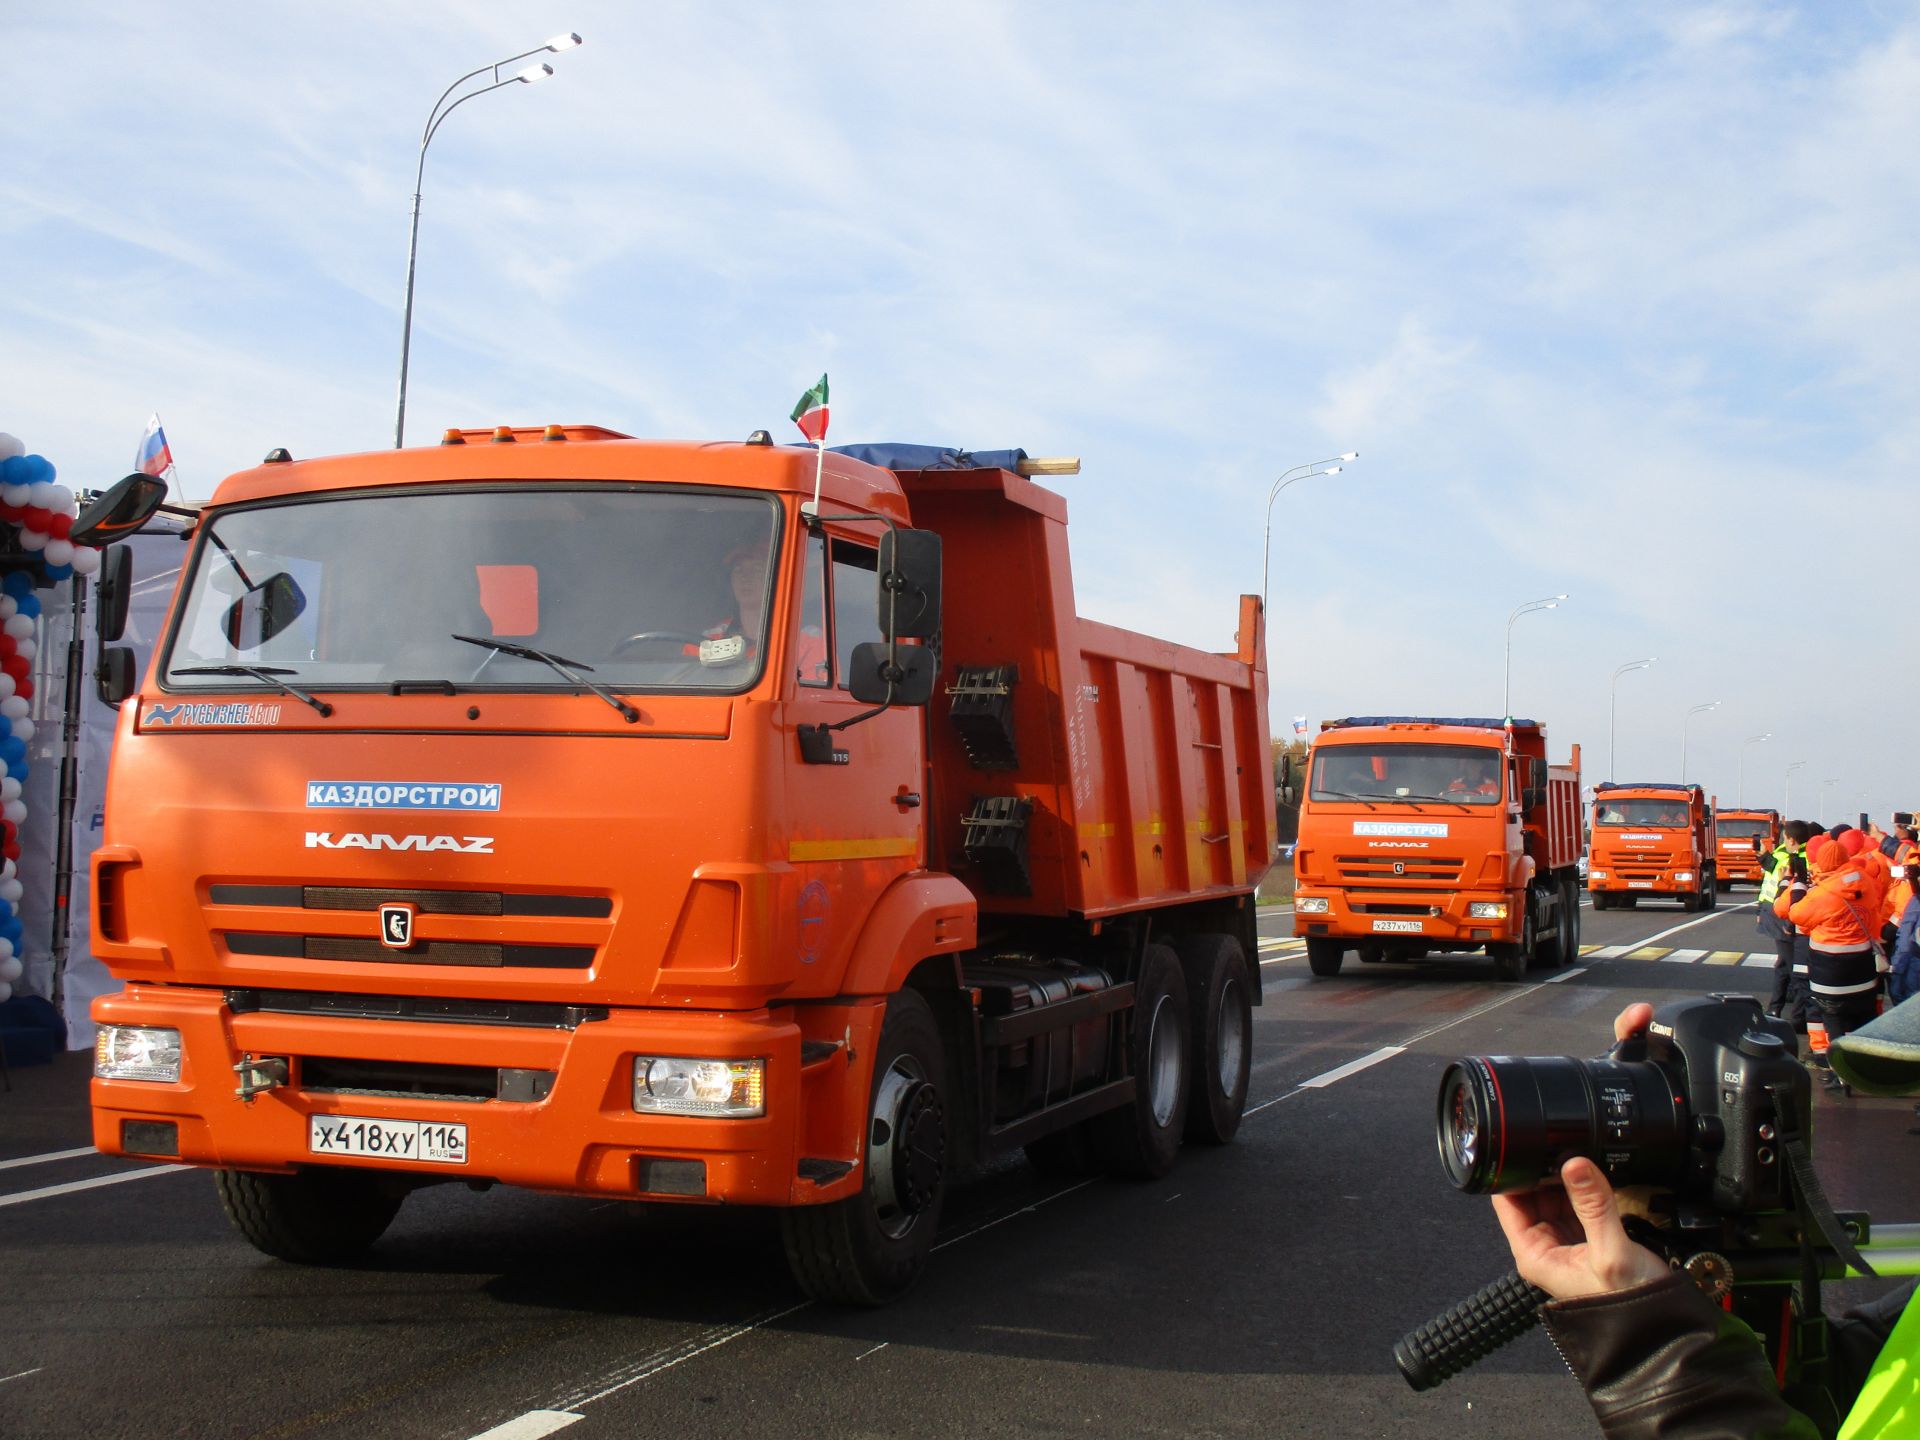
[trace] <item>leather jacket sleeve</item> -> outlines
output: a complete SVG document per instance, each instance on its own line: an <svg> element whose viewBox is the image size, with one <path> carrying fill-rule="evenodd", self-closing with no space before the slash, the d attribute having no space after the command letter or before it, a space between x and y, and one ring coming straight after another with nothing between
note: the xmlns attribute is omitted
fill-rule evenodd
<svg viewBox="0 0 1920 1440"><path fill-rule="evenodd" d="M1676 1272L1659 1280L1612 1294L1544 1304L1541 1319L1589 1398L1604 1435L1619 1440L1820 1440L1814 1423L1784 1403L1758 1340L1745 1325L1711 1304L1682 1273Z"/></svg>

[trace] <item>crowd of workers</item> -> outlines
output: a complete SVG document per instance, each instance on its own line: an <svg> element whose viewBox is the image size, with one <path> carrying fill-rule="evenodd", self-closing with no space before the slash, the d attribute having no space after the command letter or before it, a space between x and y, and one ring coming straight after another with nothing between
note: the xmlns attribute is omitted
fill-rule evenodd
<svg viewBox="0 0 1920 1440"><path fill-rule="evenodd" d="M1920 853L1912 814L1901 812L1890 833L1873 824L1866 831L1843 824L1828 829L1803 819L1785 822L1780 843L1759 860L1765 875L1761 886L1759 928L1774 941L1777 956L1768 1013L1789 1017L1807 1038L1808 1058L1826 1087L1844 1096L1849 1089L1833 1072L1825 1054L1833 1039L1854 1031L1875 1017L1883 1002L1894 1006L1920 990L1920 952L1916 948L1916 879L1920 879Z"/></svg>

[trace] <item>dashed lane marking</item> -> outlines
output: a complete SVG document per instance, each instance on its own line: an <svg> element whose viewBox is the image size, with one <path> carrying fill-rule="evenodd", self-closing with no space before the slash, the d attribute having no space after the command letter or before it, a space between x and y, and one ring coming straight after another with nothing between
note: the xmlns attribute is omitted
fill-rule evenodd
<svg viewBox="0 0 1920 1440"><path fill-rule="evenodd" d="M1649 961L1659 959L1672 952L1668 947L1643 946L1629 952L1625 958Z"/></svg>
<svg viewBox="0 0 1920 1440"><path fill-rule="evenodd" d="M1746 956L1742 952L1728 951L1712 951L1703 962L1709 965L1720 965L1727 966L1740 964Z"/></svg>
<svg viewBox="0 0 1920 1440"><path fill-rule="evenodd" d="M180 1172L192 1168L184 1165L164 1165L124 1172L6 1195L0 1195L0 1208L104 1186Z"/></svg>
<svg viewBox="0 0 1920 1440"><path fill-rule="evenodd" d="M578 1413L547 1410L533 1410L475 1436L472 1440L540 1440L586 1417Z"/></svg>
<svg viewBox="0 0 1920 1440"><path fill-rule="evenodd" d="M1771 956L1755 953L1757 954L1749 954L1743 963L1743 967L1760 968L1770 968L1774 966L1777 960L1777 956Z"/></svg>
<svg viewBox="0 0 1920 1440"><path fill-rule="evenodd" d="M1394 1045L1381 1048L1367 1055L1346 1063L1300 1083L1300 1089L1323 1088L1402 1053L1407 1048L1403 1045Z"/></svg>
<svg viewBox="0 0 1920 1440"><path fill-rule="evenodd" d="M1703 949L1675 949L1661 957L1667 963L1693 963L1702 959L1708 953Z"/></svg>
<svg viewBox="0 0 1920 1440"><path fill-rule="evenodd" d="M1629 945L1614 944L1597 948L1591 954L1593 959L1613 959L1624 955L1633 947Z"/></svg>
<svg viewBox="0 0 1920 1440"><path fill-rule="evenodd" d="M88 1146L9 1159L0 1161L0 1170L37 1164L61 1161L99 1153L92 1145Z"/></svg>

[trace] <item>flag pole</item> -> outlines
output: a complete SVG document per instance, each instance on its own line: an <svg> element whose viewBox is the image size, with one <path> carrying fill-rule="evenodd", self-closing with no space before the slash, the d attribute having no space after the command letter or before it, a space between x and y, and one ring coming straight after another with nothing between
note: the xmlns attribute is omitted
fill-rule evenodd
<svg viewBox="0 0 1920 1440"><path fill-rule="evenodd" d="M816 452L816 485L811 508L804 513L816 516L820 513L820 502L824 465L824 434L815 442Z"/></svg>

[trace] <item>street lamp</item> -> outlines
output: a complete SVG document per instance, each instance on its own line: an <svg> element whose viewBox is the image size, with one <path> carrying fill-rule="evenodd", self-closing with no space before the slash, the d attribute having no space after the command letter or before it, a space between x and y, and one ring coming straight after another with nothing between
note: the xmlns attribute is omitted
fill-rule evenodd
<svg viewBox="0 0 1920 1440"><path fill-rule="evenodd" d="M1801 760L1790 763L1786 768L1785 775L1785 794L1783 803L1787 818L1794 818L1791 803L1791 790L1793 774L1799 769L1804 768L1809 762Z"/></svg>
<svg viewBox="0 0 1920 1440"><path fill-rule="evenodd" d="M1275 499L1281 491L1300 480L1316 475L1332 475L1340 473L1344 463L1358 459L1358 452L1347 452L1339 456L1293 467L1281 475L1272 485L1266 505L1265 529L1263 535L1263 572L1261 596L1263 604L1263 619L1267 608L1270 560L1271 514Z"/></svg>
<svg viewBox="0 0 1920 1440"><path fill-rule="evenodd" d="M466 101L516 83L532 84L550 77L555 72L544 61L502 78L503 67L540 53L559 53L582 44L579 34L566 31L535 48L472 71L456 80L436 101L421 136L412 209L394 445L397 449L403 446L408 372L422 184L427 147L440 125L454 109ZM491 82L447 102L459 87L484 74L490 74Z"/></svg>
<svg viewBox="0 0 1920 1440"><path fill-rule="evenodd" d="M1610 685L1609 720L1609 755L1608 776L1609 780L1617 780L1614 746L1614 731L1615 699L1617 691L1617 680L1625 673L1650 667L1658 657L1649 658L1628 663L1619 667L1614 671Z"/></svg>
<svg viewBox="0 0 1920 1440"><path fill-rule="evenodd" d="M1722 703L1717 700L1712 702L1705 702L1690 708L1683 719L1683 736L1680 779L1683 784L1686 780L1688 727L1689 728L1692 715L1711 711Z"/></svg>
<svg viewBox="0 0 1920 1440"><path fill-rule="evenodd" d="M1558 602L1569 599L1565 593L1528 602L1515 609L1509 617L1506 628L1505 663L1502 717L1511 719L1510 682L1511 660L1511 636L1514 623L1520 616L1536 611L1556 609Z"/></svg>
<svg viewBox="0 0 1920 1440"><path fill-rule="evenodd" d="M1748 746L1772 739L1772 734L1769 732L1765 734L1747 738L1742 742L1740 754L1738 797L1737 804L1744 809L1744 769L1745 751Z"/></svg>
<svg viewBox="0 0 1920 1440"><path fill-rule="evenodd" d="M1842 783L1838 777L1822 779L1819 795L1818 816L1819 823L1825 825L1825 808L1827 791L1832 787Z"/></svg>

